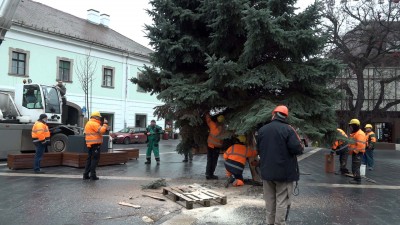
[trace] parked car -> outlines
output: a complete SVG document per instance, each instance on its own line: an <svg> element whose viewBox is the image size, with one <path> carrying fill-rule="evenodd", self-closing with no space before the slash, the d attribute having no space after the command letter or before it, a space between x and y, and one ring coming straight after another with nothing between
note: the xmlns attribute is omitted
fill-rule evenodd
<svg viewBox="0 0 400 225"><path fill-rule="evenodd" d="M146 143L147 141L146 128L134 127L127 127L115 133L111 133L110 135L113 139L113 143L120 144L142 143Z"/></svg>

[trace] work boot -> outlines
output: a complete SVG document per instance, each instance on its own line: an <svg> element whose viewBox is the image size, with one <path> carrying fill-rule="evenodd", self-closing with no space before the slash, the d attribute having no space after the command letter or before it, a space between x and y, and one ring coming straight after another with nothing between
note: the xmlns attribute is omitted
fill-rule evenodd
<svg viewBox="0 0 400 225"><path fill-rule="evenodd" d="M157 165L160 165L160 158L156 158Z"/></svg>
<svg viewBox="0 0 400 225"><path fill-rule="evenodd" d="M146 159L148 160L144 163L147 164L151 164L151 159Z"/></svg>
<svg viewBox="0 0 400 225"><path fill-rule="evenodd" d="M188 162L188 159L185 159L181 162Z"/></svg>
<svg viewBox="0 0 400 225"><path fill-rule="evenodd" d="M355 184L360 185L361 184L361 180L350 180L349 183L351 184Z"/></svg>
<svg viewBox="0 0 400 225"><path fill-rule="evenodd" d="M207 178L205 179L210 180L218 180L218 176L213 175L209 175L205 177Z"/></svg>
<svg viewBox="0 0 400 225"><path fill-rule="evenodd" d="M84 174L83 176L83 180L89 180L91 178L89 176Z"/></svg>
<svg viewBox="0 0 400 225"><path fill-rule="evenodd" d="M373 167L369 167L368 170L371 171L373 170Z"/></svg>
<svg viewBox="0 0 400 225"><path fill-rule="evenodd" d="M99 180L99 177L95 176L93 176L89 178L91 179L89 180L96 181L94 180Z"/></svg>

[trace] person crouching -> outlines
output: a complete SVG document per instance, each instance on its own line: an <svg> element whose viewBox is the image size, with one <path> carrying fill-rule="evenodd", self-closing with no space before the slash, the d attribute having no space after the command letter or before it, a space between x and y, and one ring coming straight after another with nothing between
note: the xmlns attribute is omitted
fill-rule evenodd
<svg viewBox="0 0 400 225"><path fill-rule="evenodd" d="M235 144L229 147L224 154L225 163L225 167L227 172L227 180L224 187L228 187L232 183L235 187L244 185L243 176L243 172L247 158L254 157L258 154L256 150L249 148L246 144L246 138L243 134L236 137L238 143Z"/></svg>

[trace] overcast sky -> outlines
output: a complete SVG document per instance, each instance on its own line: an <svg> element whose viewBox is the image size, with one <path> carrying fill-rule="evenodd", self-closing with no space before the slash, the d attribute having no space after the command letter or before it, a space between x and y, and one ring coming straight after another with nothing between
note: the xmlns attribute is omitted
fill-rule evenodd
<svg viewBox="0 0 400 225"><path fill-rule="evenodd" d="M151 19L147 14L145 9L150 9L149 0L33 0L36 1L76 16L82 18L86 19L87 11L89 9L94 9L101 12L100 14L104 13L110 15L110 27L116 31L145 46L150 47L144 33L144 24L151 24ZM315 0L298 0L298 7L304 8Z"/></svg>

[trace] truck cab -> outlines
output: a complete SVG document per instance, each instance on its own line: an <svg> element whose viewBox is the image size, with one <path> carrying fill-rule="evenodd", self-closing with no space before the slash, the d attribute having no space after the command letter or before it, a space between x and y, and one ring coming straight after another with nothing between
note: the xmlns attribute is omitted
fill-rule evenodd
<svg viewBox="0 0 400 225"><path fill-rule="evenodd" d="M21 115L28 116L34 121L39 118L40 114L46 114L48 117L48 124L55 125L61 125L62 123L61 116L62 118L62 103L60 94L56 87L36 84L22 84L17 86L15 94L15 103Z"/></svg>

